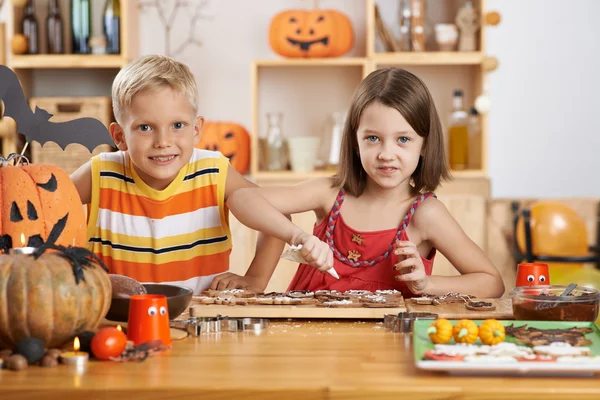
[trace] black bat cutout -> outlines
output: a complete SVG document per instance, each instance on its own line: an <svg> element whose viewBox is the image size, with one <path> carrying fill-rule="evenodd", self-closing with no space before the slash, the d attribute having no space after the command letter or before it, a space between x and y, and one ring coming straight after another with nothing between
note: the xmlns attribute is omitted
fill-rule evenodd
<svg viewBox="0 0 600 400"><path fill-rule="evenodd" d="M64 150L69 144L78 143L84 146L91 152L99 145L106 144L114 147L114 143L105 125L95 118L82 118L64 122L50 122L51 114L37 106L33 113L26 100L18 78L12 70L4 65L0 65L0 98L4 103L4 115L13 119L17 125L18 132L24 135L27 142L36 141L42 146L47 142L53 142L57 144Z"/></svg>

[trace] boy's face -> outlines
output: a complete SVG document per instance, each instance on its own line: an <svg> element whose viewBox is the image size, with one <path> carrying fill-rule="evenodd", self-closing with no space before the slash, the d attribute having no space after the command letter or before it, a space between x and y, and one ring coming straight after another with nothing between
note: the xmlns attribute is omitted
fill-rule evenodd
<svg viewBox="0 0 600 400"><path fill-rule="evenodd" d="M199 140L203 122L202 117L196 117L196 113L185 94L174 90L167 86L154 90L141 92L135 95L130 107L126 111L121 125L112 124L110 129L113 139L121 151L128 151L136 171L146 184L156 190L163 190L171 183L190 159L194 146Z"/></svg>

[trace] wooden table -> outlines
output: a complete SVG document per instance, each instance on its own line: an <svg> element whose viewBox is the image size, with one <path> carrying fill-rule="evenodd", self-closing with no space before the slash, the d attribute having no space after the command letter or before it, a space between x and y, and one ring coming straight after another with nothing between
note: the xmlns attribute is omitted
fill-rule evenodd
<svg viewBox="0 0 600 400"><path fill-rule="evenodd" d="M599 378L541 378L456 376L418 371L413 365L410 336L386 331L381 322L317 321L272 322L269 330L259 335L248 333L221 333L176 341L170 351L140 363L90 362L85 371L79 373L68 366L46 369L36 366L19 372L0 370L0 399L118 400L155 399L275 399L279 400L298 399L411 399L557 399L564 400L577 398L600 399L600 382Z"/></svg>

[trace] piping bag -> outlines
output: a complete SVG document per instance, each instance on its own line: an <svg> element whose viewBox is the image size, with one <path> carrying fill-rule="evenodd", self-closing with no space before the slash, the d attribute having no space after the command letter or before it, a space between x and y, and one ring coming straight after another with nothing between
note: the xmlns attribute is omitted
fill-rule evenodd
<svg viewBox="0 0 600 400"><path fill-rule="evenodd" d="M302 244L298 245L290 245L288 249L282 254L281 258L291 261L301 263L308 264L304 258L299 252L302 248ZM339 280L340 279L338 274L332 265L332 267L326 271L328 273L334 277Z"/></svg>

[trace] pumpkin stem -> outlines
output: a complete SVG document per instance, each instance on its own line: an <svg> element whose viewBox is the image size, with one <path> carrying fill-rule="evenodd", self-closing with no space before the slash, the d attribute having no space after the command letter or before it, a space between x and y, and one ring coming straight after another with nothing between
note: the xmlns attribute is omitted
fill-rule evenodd
<svg viewBox="0 0 600 400"><path fill-rule="evenodd" d="M427 331L428 334L433 334L437 333L437 327L433 326L430 326Z"/></svg>
<svg viewBox="0 0 600 400"><path fill-rule="evenodd" d="M462 328L459 332L458 337L461 338L462 338L468 335L468 333L469 333L467 328Z"/></svg>
<svg viewBox="0 0 600 400"><path fill-rule="evenodd" d="M496 329L493 333L494 336L497 337L502 336L502 332L497 330Z"/></svg>

